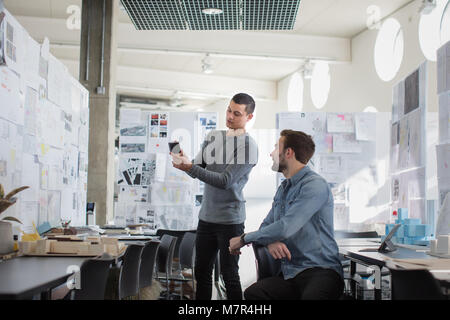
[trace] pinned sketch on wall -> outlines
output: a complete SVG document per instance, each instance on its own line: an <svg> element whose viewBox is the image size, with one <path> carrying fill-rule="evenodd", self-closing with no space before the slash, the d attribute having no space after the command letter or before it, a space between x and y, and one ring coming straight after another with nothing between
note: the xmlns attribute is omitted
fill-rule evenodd
<svg viewBox="0 0 450 320"><path fill-rule="evenodd" d="M4 65L6 63L4 54L5 44L5 39L4 35L5 23L4 24L5 18L5 14L4 12L0 12L0 65Z"/></svg>
<svg viewBox="0 0 450 320"><path fill-rule="evenodd" d="M437 173L438 179L450 180L450 143L445 143L447 144L441 144L436 146L437 158Z"/></svg>
<svg viewBox="0 0 450 320"><path fill-rule="evenodd" d="M214 113L199 113L198 115L199 129L199 136L198 136L200 141L203 141L210 130L215 130L217 126L217 115Z"/></svg>
<svg viewBox="0 0 450 320"><path fill-rule="evenodd" d="M4 48L3 55L6 65L12 70L18 74L21 75L23 71L24 57L25 42L24 41L25 37L24 37L23 33L26 32L14 17L6 9L2 9L5 15L2 22L3 26L3 34L2 32Z"/></svg>
<svg viewBox="0 0 450 320"><path fill-rule="evenodd" d="M361 153L362 149L361 150L361 146L359 143L355 138L355 134L335 134L333 137L333 150L334 152L345 153Z"/></svg>
<svg viewBox="0 0 450 320"><path fill-rule="evenodd" d="M357 223L362 221L355 220L354 216L360 218L362 210L370 215L375 205L372 199L376 193L378 186L377 168L373 163L376 156L376 143L375 145L377 118L375 114L361 113L328 113L322 112L304 113L285 112L277 114L277 130L289 129L298 130L311 135L316 145L316 153L307 165L326 179L332 189L335 203L341 205L339 209L342 214L334 217L340 221L334 229L341 228L345 230L349 227L349 223ZM353 207L349 206L351 201L350 194L356 195L357 199L352 200L358 202L359 206ZM277 174L277 185L283 181L282 174ZM359 188L359 192L354 191ZM359 211L355 214L354 210Z"/></svg>
<svg viewBox="0 0 450 320"><path fill-rule="evenodd" d="M425 166L425 144L426 138L425 121L426 107L425 103L426 99L425 95L426 63L423 63L403 80L394 86L393 95L393 99L398 105L398 120L391 123L390 162L391 184L391 209L395 210L399 208L408 208L410 218L420 218L422 223L426 223L426 189ZM395 103L393 103L393 114L395 111Z"/></svg>
<svg viewBox="0 0 450 320"><path fill-rule="evenodd" d="M0 118L0 181L10 188L25 184L30 185L29 192L21 194L14 209L17 216L29 210L31 219L24 219L23 229L31 228L31 223L38 225L47 221L53 226L60 226L61 213L73 216L71 225L75 226L84 224L85 206L80 206L85 200L87 172L80 174L79 167L79 152L78 147L80 140L79 131L83 128L84 157L87 161L88 117L81 121L81 110L89 114L88 91L72 77L62 63L49 54L49 40L45 38L42 45L35 41L8 11L4 10L1 14L0 31L0 60L5 63L0 67L0 98L2 111ZM61 193L65 198L61 202Z"/></svg>
<svg viewBox="0 0 450 320"><path fill-rule="evenodd" d="M404 116L420 107L419 106L419 71L417 68L413 73L406 77L404 81L405 85L405 89L404 91L405 95L404 106Z"/></svg>
<svg viewBox="0 0 450 320"><path fill-rule="evenodd" d="M193 205L193 196L192 191L190 187L190 183L163 183L157 182L152 185L151 192L151 201L153 205L166 205L169 203L176 205Z"/></svg>
<svg viewBox="0 0 450 320"><path fill-rule="evenodd" d="M145 151L145 144L143 143L121 143L120 146L121 152L124 153L144 153Z"/></svg>
<svg viewBox="0 0 450 320"><path fill-rule="evenodd" d="M450 90L439 95L439 142L444 143L450 140Z"/></svg>
<svg viewBox="0 0 450 320"><path fill-rule="evenodd" d="M169 136L168 135L169 113L158 113L154 112L156 113L151 113L149 117L149 131L150 129L149 136L151 138L166 138Z"/></svg>
<svg viewBox="0 0 450 320"><path fill-rule="evenodd" d="M327 113L327 129L329 133L354 133L354 118L353 114L349 113Z"/></svg>
<svg viewBox="0 0 450 320"><path fill-rule="evenodd" d="M425 165L423 157L424 154L422 141L423 141L422 121L422 117L421 110L417 110L409 114L408 121L408 152L409 156L408 163L408 167L416 167L420 166Z"/></svg>
<svg viewBox="0 0 450 320"><path fill-rule="evenodd" d="M148 154L145 159L141 158L134 158L120 157L119 170L119 177L118 184L135 185L140 185L147 186L151 184L155 177L156 167L156 154Z"/></svg>
<svg viewBox="0 0 450 320"><path fill-rule="evenodd" d="M442 93L450 91L450 40L442 46L437 50L437 90L438 94L442 94Z"/></svg>
<svg viewBox="0 0 450 320"><path fill-rule="evenodd" d="M121 202L149 202L149 190L148 186L131 186L121 185L120 187L119 200Z"/></svg>
<svg viewBox="0 0 450 320"><path fill-rule="evenodd" d="M367 112L365 113L361 113L355 114L354 118L355 124L355 134L356 140L369 141L374 141L376 138L376 114Z"/></svg>
<svg viewBox="0 0 450 320"><path fill-rule="evenodd" d="M140 123L141 121L141 111L140 109L130 108L120 108L120 120L121 126L123 122L123 124L136 123Z"/></svg>

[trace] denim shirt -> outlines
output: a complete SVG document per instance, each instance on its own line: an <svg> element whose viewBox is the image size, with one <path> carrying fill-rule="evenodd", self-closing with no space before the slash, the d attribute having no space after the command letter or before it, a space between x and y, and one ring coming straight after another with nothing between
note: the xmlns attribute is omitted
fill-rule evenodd
<svg viewBox="0 0 450 320"><path fill-rule="evenodd" d="M284 242L291 254L291 261L286 258L281 259L281 270L285 279L293 278L300 272L313 267L319 267L331 269L343 276L342 266L340 262L337 243L334 238L333 215L334 203L332 193L326 180L306 166L290 178L283 181L276 193L270 211L257 231L246 234L244 238L245 242L253 242L266 246L277 241Z"/></svg>

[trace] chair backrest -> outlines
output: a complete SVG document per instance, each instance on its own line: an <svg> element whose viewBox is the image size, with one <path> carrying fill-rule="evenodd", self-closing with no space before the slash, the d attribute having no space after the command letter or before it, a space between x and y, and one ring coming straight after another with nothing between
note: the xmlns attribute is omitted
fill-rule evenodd
<svg viewBox="0 0 450 320"><path fill-rule="evenodd" d="M253 244L252 246L256 260L257 280L260 280L269 277L276 276L280 273L281 269L281 264L280 260L274 259L270 254L267 248L264 246Z"/></svg>
<svg viewBox="0 0 450 320"><path fill-rule="evenodd" d="M139 273L139 283L138 288L140 289L146 287L151 286L153 277L153 273L156 261L156 257L158 249L160 243L155 241L150 241L145 244L141 254Z"/></svg>
<svg viewBox="0 0 450 320"><path fill-rule="evenodd" d="M188 232L187 231L184 235L179 247L179 254L180 264L181 268L193 268L194 261L195 257L195 249L196 233Z"/></svg>
<svg viewBox="0 0 450 320"><path fill-rule="evenodd" d="M195 232L195 230L175 230L161 229L157 229L156 236L160 238L162 238L162 236L166 234L169 235L176 237L179 239L183 239L182 238L186 232ZM179 251L180 241L177 241L175 245L174 252L174 258L179 258Z"/></svg>
<svg viewBox="0 0 450 320"><path fill-rule="evenodd" d="M126 297L133 296L138 294L138 288L140 261L141 253L144 246L140 244L130 244L125 251L119 277L119 299L122 299Z"/></svg>
<svg viewBox="0 0 450 320"><path fill-rule="evenodd" d="M102 256L104 257L89 259L84 261L80 268L80 281L81 279L80 289L74 290L73 299L78 300L104 300L105 296L105 290L110 267L114 260L111 256Z"/></svg>
<svg viewBox="0 0 450 320"><path fill-rule="evenodd" d="M156 260L157 271L166 273L167 277L171 275L173 259L174 252L176 243L178 238L167 234L164 234L161 238L160 243L157 254L157 262Z"/></svg>
<svg viewBox="0 0 450 320"><path fill-rule="evenodd" d="M392 294L392 300L441 300L445 298L438 282L428 270L416 270L394 269L390 269L391 274Z"/></svg>
<svg viewBox="0 0 450 320"><path fill-rule="evenodd" d="M341 230L335 230L334 233L335 239L355 238L378 238L379 236L377 232L376 231L356 232L352 232Z"/></svg>

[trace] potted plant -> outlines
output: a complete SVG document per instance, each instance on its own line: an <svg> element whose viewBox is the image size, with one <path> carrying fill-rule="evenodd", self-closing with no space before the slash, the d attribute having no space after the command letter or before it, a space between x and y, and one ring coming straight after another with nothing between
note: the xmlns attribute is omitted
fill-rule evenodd
<svg viewBox="0 0 450 320"><path fill-rule="evenodd" d="M13 190L5 196L4 187L0 184L0 254L5 254L13 252L14 245L12 227L11 223L7 220L16 222L21 223L21 221L14 217L9 216L3 217L2 214L5 211L17 201L17 197L13 197L18 193L28 188L28 186L24 186Z"/></svg>

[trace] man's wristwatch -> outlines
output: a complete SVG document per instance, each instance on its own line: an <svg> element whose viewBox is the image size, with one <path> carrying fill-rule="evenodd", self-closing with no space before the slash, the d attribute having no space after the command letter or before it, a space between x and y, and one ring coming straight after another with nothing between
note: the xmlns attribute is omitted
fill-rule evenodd
<svg viewBox="0 0 450 320"><path fill-rule="evenodd" d="M246 234L247 233L243 233L240 237L240 241L242 246L245 246L246 244L245 240L244 239L244 238Z"/></svg>

